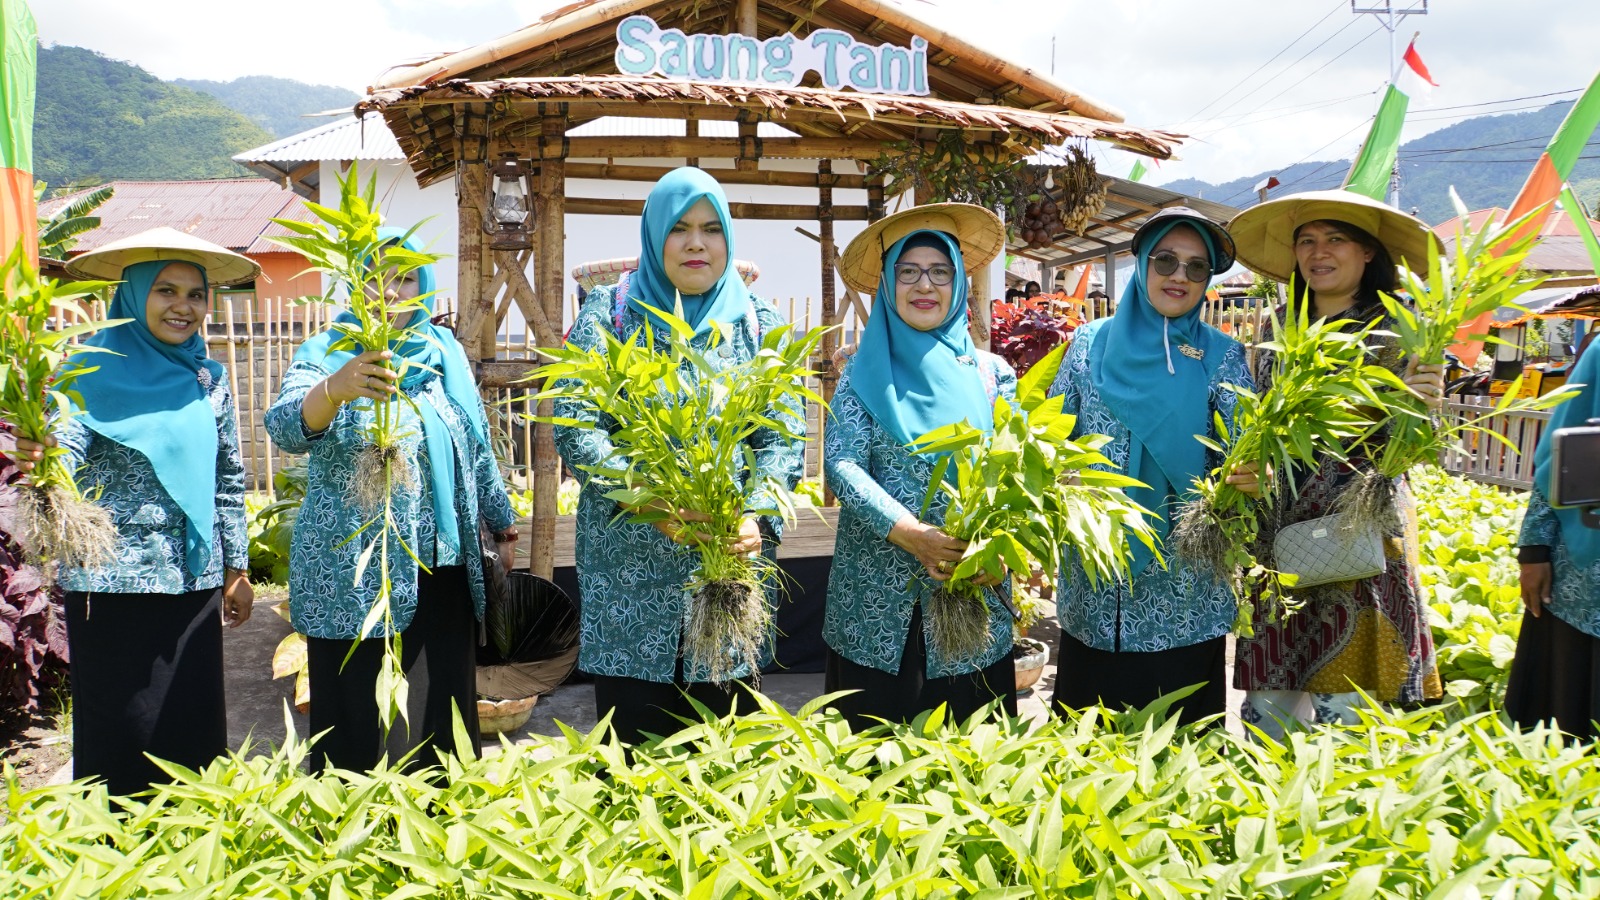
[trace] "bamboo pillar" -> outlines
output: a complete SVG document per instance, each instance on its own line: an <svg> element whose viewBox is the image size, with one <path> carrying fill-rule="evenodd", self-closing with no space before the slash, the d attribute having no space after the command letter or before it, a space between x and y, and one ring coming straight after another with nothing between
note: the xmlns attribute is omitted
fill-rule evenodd
<svg viewBox="0 0 1600 900"><path fill-rule="evenodd" d="M830 325L837 324L836 280L836 257L833 209L833 189L834 179L831 160L823 159L818 162L818 209L821 268L821 301L823 322ZM819 373L821 393L825 401L831 404L838 378L833 362L833 356L838 344L838 333L830 330L823 338L820 349L821 358L814 367ZM818 417L818 432L814 439L821 446L827 426L826 415L821 413ZM835 502L833 492L824 484L824 505L832 506Z"/></svg>
<svg viewBox="0 0 1600 900"><path fill-rule="evenodd" d="M563 146L567 128L565 111L544 115L541 122L540 172L535 285L537 289L536 301L548 321L559 323L562 317L564 268L565 162ZM554 446L552 425L541 423L535 427L531 465L534 491L530 541L530 569L535 574L548 579L552 576L561 463ZM539 404L537 412L542 416L553 415L553 403L546 399Z"/></svg>
<svg viewBox="0 0 1600 900"><path fill-rule="evenodd" d="M758 38L757 27L757 0L738 0L737 12L738 18L738 30L740 34Z"/></svg>
<svg viewBox="0 0 1600 900"><path fill-rule="evenodd" d="M971 287L969 291L969 330L975 344L980 350L989 351L991 347L991 300L988 287L991 262L980 267L971 273Z"/></svg>

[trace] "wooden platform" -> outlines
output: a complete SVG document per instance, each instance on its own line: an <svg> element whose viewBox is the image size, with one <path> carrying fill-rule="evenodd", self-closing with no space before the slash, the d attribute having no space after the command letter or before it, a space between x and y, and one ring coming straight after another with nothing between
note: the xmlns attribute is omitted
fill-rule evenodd
<svg viewBox="0 0 1600 900"><path fill-rule="evenodd" d="M778 553L780 559L799 557L829 557L833 555L838 513L838 507L806 508L799 511L797 521L786 528ZM576 529L575 516L558 516L555 530L556 544L554 554L554 567L559 568L574 566ZM521 526L522 542L518 549L519 559L527 559L531 530L526 521Z"/></svg>

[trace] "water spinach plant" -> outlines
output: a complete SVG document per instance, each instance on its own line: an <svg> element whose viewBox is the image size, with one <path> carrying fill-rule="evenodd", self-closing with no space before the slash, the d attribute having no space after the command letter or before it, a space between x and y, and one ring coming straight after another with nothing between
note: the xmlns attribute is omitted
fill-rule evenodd
<svg viewBox="0 0 1600 900"><path fill-rule="evenodd" d="M729 552L746 516L775 514L792 521L795 503L788 484L760 473L750 438L764 430L775 440L805 440L803 412L805 401L824 402L805 383L814 373L807 365L828 329L819 327L797 335L791 325L765 334L759 352L745 363L721 364L722 331L713 332L704 351L692 345L694 330L680 316L654 310L669 329L661 334L648 324L624 339L606 333L604 345L588 351L572 345L540 352L552 361L530 373L528 380L545 384L535 399L569 399L589 406L615 425L609 436L615 453L606 463L579 467L608 488L604 496L620 504L621 515L640 523L671 522L680 538L698 554L698 566L687 586L689 614L682 640L683 659L706 670L713 681L727 681L742 664L757 668L772 616L773 571L763 558ZM536 421L581 428L603 427L596 421L535 416ZM769 498L770 507L750 509L751 497Z"/></svg>
<svg viewBox="0 0 1600 900"><path fill-rule="evenodd" d="M310 202L305 204L317 221L273 220L294 234L270 240L307 258L311 270L324 274L325 293L300 300L345 307L349 318L341 316L328 327L338 333L329 350L360 352L399 348L408 342L432 339L416 330L428 320L430 294L420 294L410 299L392 299L389 292L407 276L442 257L402 246L416 228L397 236L384 229L384 216L376 201L376 176L362 188L357 167L340 180L340 204L337 209ZM402 392L379 399L354 401L355 408L371 412L364 431L365 446L357 460L351 498L369 518L346 541L363 543L354 572L354 582L359 585L369 566L376 565L380 581L360 629L363 640L382 632L385 649L375 688L380 715L386 728L407 715L407 685L400 664L401 636L393 625L391 565L407 558L420 567L421 563L402 536L394 516L393 493L416 488L420 476L402 450L402 442L415 433L402 414L404 403L417 413L415 401ZM383 364L397 371L401 381L417 364L398 354Z"/></svg>
<svg viewBox="0 0 1600 900"><path fill-rule="evenodd" d="M1456 237L1456 251L1448 261L1441 258L1436 245L1429 243L1428 276L1422 278L1403 266L1399 269L1407 298L1380 294L1400 351L1424 363L1442 361L1447 348L1461 339L1460 330L1481 316L1515 304L1518 297L1541 284L1544 278L1531 276L1521 268L1537 237L1536 229L1521 233L1532 214L1500 226L1492 222L1480 229L1472 229L1466 207L1452 187L1451 197L1462 223ZM1488 420L1509 414L1545 410L1566 401L1580 388L1568 385L1540 396L1522 397L1520 377L1491 410L1443 418L1434 414L1424 398L1409 390L1388 390L1384 396L1392 416L1386 430L1373 436L1379 443L1372 454L1373 464L1341 499L1341 510L1357 522L1396 522L1395 479L1420 463L1437 462L1440 453L1469 435L1502 442L1511 452L1522 452L1503 435L1483 426ZM1471 334L1468 339L1502 343L1502 339L1486 334Z"/></svg>
<svg viewBox="0 0 1600 900"><path fill-rule="evenodd" d="M1293 578L1262 563L1259 545L1260 513L1293 501L1292 472L1296 466L1315 467L1323 457L1346 460L1348 449L1379 428L1387 411L1386 394L1405 387L1397 376L1369 358L1366 340L1375 330L1377 321L1349 329L1350 320L1309 320L1309 304L1299 304L1282 320L1272 315L1271 339L1256 346L1272 354L1271 383L1260 392L1228 384L1236 397L1231 430L1219 414L1214 421L1218 439L1197 435L1195 439L1222 456L1221 464L1195 483L1193 496L1183 504L1172 532L1174 551L1230 585L1240 608L1235 630L1248 635L1254 604L1263 603L1269 619L1293 607ZM1264 474L1260 496L1251 497L1225 481L1227 474L1247 465Z"/></svg>
<svg viewBox="0 0 1600 900"><path fill-rule="evenodd" d="M1092 582L1126 578L1131 558L1130 538L1141 542L1160 558L1157 536L1144 518L1151 513L1126 497L1121 488L1142 484L1126 475L1091 467L1111 465L1099 451L1112 438L1094 433L1071 439L1076 417L1063 412L1063 396L1046 397L1067 348L1061 344L1019 378L1016 404L999 397L994 404L992 435L963 420L930 432L911 443L915 451L938 459L919 517L925 520L934 498L941 493L949 499L943 531L969 544L947 580L936 589L926 605L933 643L947 656L968 656L981 650L988 639L988 611L977 578L999 578L1006 572L1026 580L1037 567L1047 583L1054 585L1068 549L1074 553Z"/></svg>
<svg viewBox="0 0 1600 900"><path fill-rule="evenodd" d="M97 369L85 359L102 348L75 343L80 337L129 320L90 322L54 329L50 321L59 314L82 315L81 301L111 286L111 282L93 281L62 283L39 275L19 244L0 266L0 421L6 422L16 437L44 444L60 421L82 414L83 399L73 387L74 380ZM47 576L54 571L53 563L76 567L104 565L114 560L117 534L108 512L84 496L66 462L67 450L49 446L27 480L18 484L15 516L19 539Z"/></svg>

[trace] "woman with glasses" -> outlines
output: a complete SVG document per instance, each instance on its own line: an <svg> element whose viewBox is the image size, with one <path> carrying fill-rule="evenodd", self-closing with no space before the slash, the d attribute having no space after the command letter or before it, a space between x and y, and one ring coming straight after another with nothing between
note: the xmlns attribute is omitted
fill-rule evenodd
<svg viewBox="0 0 1600 900"><path fill-rule="evenodd" d="M1252 637L1240 639L1236 649L1235 686L1246 691L1240 717L1279 740L1288 726L1301 720L1354 725L1361 691L1376 701L1414 704L1443 695L1425 602L1416 575L1419 563L1414 502L1403 475L1393 486L1400 517L1385 528L1385 571L1369 578L1310 587L1294 592L1305 608L1273 622L1258 614ZM1252 207L1232 222L1241 262L1257 272L1292 286L1289 304L1279 315L1295 314L1301 304L1309 304L1310 319L1349 320L1351 330L1381 318L1380 330L1393 328L1378 295L1396 291L1396 260L1423 275L1426 271L1429 243L1440 243L1424 223L1374 200L1340 189L1291 195ZM1263 524L1262 543L1268 547L1277 529L1330 514L1367 464L1367 458L1353 453L1349 460L1320 459L1316 466L1278 475L1293 480L1285 508L1271 512ZM1392 334L1381 332L1367 339L1372 354L1433 404L1443 403L1443 364L1419 365L1400 356ZM1258 384L1270 382L1271 354L1263 351L1254 360Z"/></svg>
<svg viewBox="0 0 1600 900"><path fill-rule="evenodd" d="M1154 515L1150 524L1165 539L1175 512L1193 483L1221 463L1195 436L1217 437L1215 421L1231 422L1235 396L1225 385L1251 385L1242 345L1201 321L1201 303L1211 279L1233 265L1233 240L1222 227L1189 208L1175 207L1153 214L1132 238L1136 267L1113 316L1087 324L1077 331L1050 392L1064 397L1063 411L1077 416L1074 437L1097 432L1113 438L1101 451L1118 468L1146 485L1126 492ZM1235 618L1236 605L1228 586L1169 554L1163 565L1141 544L1134 544L1130 579L1092 584L1073 553L1064 560L1056 603L1061 632L1054 706L1058 714L1099 703L1113 709L1144 707L1165 694L1195 686L1198 690L1176 703L1185 723L1225 712L1225 637ZM1229 474L1228 481L1249 494L1257 490L1257 477L1247 470Z"/></svg>
<svg viewBox="0 0 1600 900"><path fill-rule="evenodd" d="M950 716L961 720L999 700L1007 713L1015 715L1011 620L1000 598L1008 584L986 591L988 640L973 654L950 658L932 644L923 605L961 557L966 544L941 530L947 500L936 495L925 517L919 515L933 475L933 459L913 453L906 445L930 431L961 420L990 429L996 397L1015 397L1016 377L1006 361L976 348L967 330L968 272L992 261L1003 245L1003 225L991 211L965 204L937 204L912 208L874 223L846 247L839 270L851 288L874 295L873 309L858 348L844 368L834 396L823 448L826 479L839 500L840 512L823 629L829 649L825 691L854 691L833 704L855 728L871 727L878 720L905 721L945 703Z"/></svg>

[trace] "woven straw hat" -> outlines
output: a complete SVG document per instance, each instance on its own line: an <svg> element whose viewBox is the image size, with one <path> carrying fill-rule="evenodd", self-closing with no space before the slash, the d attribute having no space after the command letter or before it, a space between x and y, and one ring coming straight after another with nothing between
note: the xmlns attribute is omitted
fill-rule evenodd
<svg viewBox="0 0 1600 900"><path fill-rule="evenodd" d="M196 264L205 270L208 283L213 286L228 285L255 279L261 274L261 267L253 260L208 241L162 226L112 242L68 261L66 268L69 273L78 278L116 281L120 279L125 268L136 263L157 260L184 261Z"/></svg>
<svg viewBox="0 0 1600 900"><path fill-rule="evenodd" d="M1444 245L1422 221L1373 199L1350 191L1336 189L1299 193L1264 202L1241 213L1227 226L1235 242L1239 261L1251 270L1281 282L1287 282L1295 270L1294 233L1301 225L1317 220L1338 220L1357 226L1375 237L1389 252L1397 264L1403 264L1422 276L1427 274L1429 243L1433 243L1443 255Z"/></svg>
<svg viewBox="0 0 1600 900"><path fill-rule="evenodd" d="M864 294L874 294L881 278L884 254L897 241L914 231L927 230L944 232L955 237L961 250L964 266L969 274L992 261L999 255L1004 246L1005 230L1000 218L992 211L975 205L962 203L936 203L909 208L875 222L851 241L842 255L839 268L843 280L853 289Z"/></svg>

